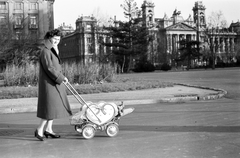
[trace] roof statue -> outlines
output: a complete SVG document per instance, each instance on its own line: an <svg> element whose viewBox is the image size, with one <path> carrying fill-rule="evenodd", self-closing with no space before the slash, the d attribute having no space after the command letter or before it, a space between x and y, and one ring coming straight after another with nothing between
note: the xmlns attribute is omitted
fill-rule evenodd
<svg viewBox="0 0 240 158"><path fill-rule="evenodd" d="M173 13L173 15L180 15L181 13L181 11L177 11L177 9L175 9Z"/></svg>

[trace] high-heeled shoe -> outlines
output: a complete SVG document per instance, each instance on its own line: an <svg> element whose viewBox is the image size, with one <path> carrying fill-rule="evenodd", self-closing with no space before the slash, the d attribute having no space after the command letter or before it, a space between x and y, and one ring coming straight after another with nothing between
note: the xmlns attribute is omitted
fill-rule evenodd
<svg viewBox="0 0 240 158"><path fill-rule="evenodd" d="M40 141L44 141L44 137L43 137L38 134L38 130L36 128L35 133L35 137L39 139Z"/></svg>
<svg viewBox="0 0 240 158"><path fill-rule="evenodd" d="M50 133L46 131L45 130L44 134L47 139L49 135L51 138L60 138L62 136L55 134Z"/></svg>

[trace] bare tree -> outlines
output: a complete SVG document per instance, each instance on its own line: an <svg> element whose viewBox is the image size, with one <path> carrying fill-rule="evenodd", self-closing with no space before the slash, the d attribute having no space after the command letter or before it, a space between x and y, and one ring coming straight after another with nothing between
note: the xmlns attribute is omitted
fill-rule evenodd
<svg viewBox="0 0 240 158"><path fill-rule="evenodd" d="M208 27L211 28L227 28L227 22L222 11L220 9L219 11L213 12L211 14L208 18L208 22L206 23L208 23Z"/></svg>
<svg viewBox="0 0 240 158"><path fill-rule="evenodd" d="M101 8L98 8L94 9L94 10L92 14L93 17L96 18L97 22L97 25L100 26L108 26L109 24L109 20L111 17L109 15L105 14L102 13L100 9Z"/></svg>
<svg viewBox="0 0 240 158"><path fill-rule="evenodd" d="M208 28L206 29L205 33L208 37L210 39L211 35L214 31L215 30L221 29L225 29L228 28L228 25L223 13L220 9L219 11L212 12L210 16L209 15L207 24ZM208 40L209 48L211 53L210 54L208 53L209 56L208 57L212 59L208 61L212 62L211 63L212 67L212 69L215 69L215 65L216 51L216 46L210 42L210 40Z"/></svg>
<svg viewBox="0 0 240 158"><path fill-rule="evenodd" d="M29 27L27 21L28 17L24 18L26 19L22 18L20 23L20 21L17 22L12 19L14 18L10 18L9 22L8 22L1 26L0 31L0 55L1 63L8 64L22 65L27 63L31 61L37 60L38 53L39 51L37 45L38 47L38 36L33 36L29 33L26 32L24 28Z"/></svg>

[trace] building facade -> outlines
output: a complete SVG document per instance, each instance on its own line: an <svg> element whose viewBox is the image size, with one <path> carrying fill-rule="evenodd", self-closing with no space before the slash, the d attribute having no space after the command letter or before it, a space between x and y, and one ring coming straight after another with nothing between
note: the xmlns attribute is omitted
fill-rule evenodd
<svg viewBox="0 0 240 158"><path fill-rule="evenodd" d="M179 42L182 40L191 41L197 41L201 42L199 50L203 55L200 59L191 62L191 67L202 66L210 63L209 58L213 58L213 52L214 54L215 65L219 62L229 63L236 60L236 54L235 45L240 44L240 39L239 22L230 24L232 25L228 28L216 29L208 29L206 22L205 7L201 1L196 1L193 10L193 16L189 15L186 19L183 18L180 11L174 10L171 18L166 15L162 18L156 18L152 19L154 12L154 3L151 1L147 1L145 0L142 6L143 12L143 20L147 22L144 23L149 27L150 33L154 34L155 38L149 49L149 57L154 65L160 65L164 63L170 64L172 66L177 66L178 63L174 60L181 54L179 50L180 46Z"/></svg>
<svg viewBox="0 0 240 158"><path fill-rule="evenodd" d="M55 0L0 0L0 23L1 31L4 29L8 29L12 32L16 39L23 34L32 37L40 39L44 39L43 38L45 34L48 30L52 30L54 27L54 16L53 5Z"/></svg>
<svg viewBox="0 0 240 158"><path fill-rule="evenodd" d="M65 25L67 24L63 23L62 24L58 26L58 28L62 33L63 36L66 36L68 34L72 34L70 33L74 32L74 28L70 25Z"/></svg>
<svg viewBox="0 0 240 158"><path fill-rule="evenodd" d="M99 27L97 25L97 21L94 17L90 16L80 16L76 21L76 30L73 32L63 37L59 45L61 59L65 62L71 63L73 62L78 63L82 63L93 62L101 59L97 58L98 57L102 55L102 54L106 54L107 51L111 51L106 47L101 45L99 42L104 41L110 40L106 32Z"/></svg>
<svg viewBox="0 0 240 158"><path fill-rule="evenodd" d="M155 18L155 4L150 0L144 0L142 6L142 24L148 27L149 33L153 40L149 43L148 50L148 60L156 66L166 63L172 66L177 66L178 63L174 60L180 55L179 47L180 48L179 42L182 40L191 41L199 41L201 44L199 49L203 56L199 59L192 61L191 66L193 67L205 64L209 64L209 60L214 52L215 62L230 62L235 60L234 57L236 56L235 45L240 44L240 31L239 33L240 26L239 22L231 24L230 28L214 29L207 29L205 12L206 8L201 1L196 1L192 9L193 14L185 19L181 16L181 12L175 9L170 17L166 15L162 18ZM101 45L99 41L112 40L107 37L107 33L100 29L97 25L96 19L93 17L82 16L76 20L76 30L72 33L65 36L60 44L60 49L61 51L60 56L64 61L87 62L95 61L97 56L101 54L105 54L112 49Z"/></svg>

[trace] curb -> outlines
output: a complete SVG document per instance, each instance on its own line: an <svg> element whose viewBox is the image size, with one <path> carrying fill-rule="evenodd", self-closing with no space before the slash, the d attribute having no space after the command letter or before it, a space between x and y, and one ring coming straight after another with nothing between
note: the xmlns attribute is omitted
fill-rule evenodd
<svg viewBox="0 0 240 158"><path fill-rule="evenodd" d="M191 95L184 95L176 96L168 98L155 99L139 100L125 100L124 103L126 106L131 105L153 104L160 103L173 102L171 103L191 101L206 100L213 100L221 98L227 94L227 91L223 90L224 89L219 89L208 87L193 85L177 83L173 83L176 85L184 86L202 89L212 90L217 92L215 93L203 96L202 97L198 95L193 94ZM20 106L21 107L17 107L11 108L12 107L0 109L0 114L21 113L26 112L35 112L37 111L37 107L35 106L30 106L26 107ZM77 103L72 103L71 106L72 110L77 109L79 108L79 104ZM118 101L111 101L117 104L120 102Z"/></svg>
<svg viewBox="0 0 240 158"><path fill-rule="evenodd" d="M213 100L218 99L224 97L227 93L227 91L222 89L220 89L209 87L194 85L184 84L178 83L174 83L175 85L179 85L184 86L197 88L202 89L212 90L217 92L218 93L211 94L201 97L197 95L194 97L196 100Z"/></svg>

